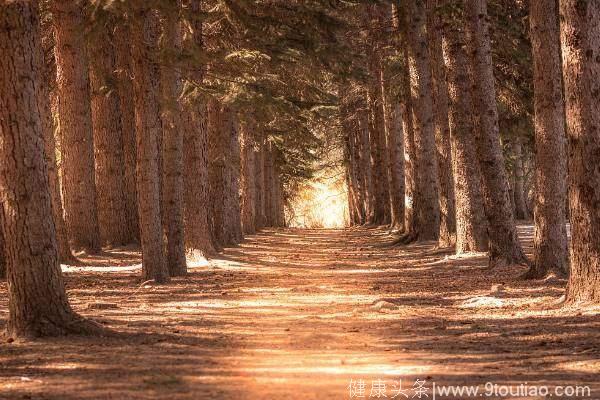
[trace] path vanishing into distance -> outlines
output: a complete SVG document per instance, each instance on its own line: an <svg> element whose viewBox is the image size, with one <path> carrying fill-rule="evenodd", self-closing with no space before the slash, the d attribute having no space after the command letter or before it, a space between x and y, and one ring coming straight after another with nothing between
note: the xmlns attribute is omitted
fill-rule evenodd
<svg viewBox="0 0 600 400"><path fill-rule="evenodd" d="M501 386L586 385L600 396L600 323L594 310L571 310L559 306L565 281L555 278L543 281L524 281L518 278L525 269L517 266L488 271L484 253L461 257L427 243L392 247L393 238L383 229L354 229L340 230L271 229L248 238L238 247L226 249L221 258L208 263L192 263L190 275L165 285L139 284L139 252L129 248L108 250L98 257L84 259L86 266L64 267L68 294L76 311L113 329L116 335L104 338L70 337L0 345L0 398L81 400L88 399L339 399L362 398L432 398L433 385L480 385L483 394L487 383ZM7 317L6 284L0 284L0 319L4 325ZM528 246L532 228L520 226L522 239Z"/></svg>

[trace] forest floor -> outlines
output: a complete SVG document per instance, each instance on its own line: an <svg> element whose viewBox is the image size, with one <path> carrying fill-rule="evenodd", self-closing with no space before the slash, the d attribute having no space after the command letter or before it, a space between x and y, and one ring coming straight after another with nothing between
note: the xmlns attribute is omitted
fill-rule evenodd
<svg viewBox="0 0 600 400"><path fill-rule="evenodd" d="M30 343L0 343L0 399L322 399L383 398L461 399L478 398L558 398L554 386L590 386L591 396L562 397L600 399L600 320L598 310L565 308L559 304L565 282L556 278L528 282L518 279L524 268L510 267L489 271L483 254L457 257L429 242L391 248L392 238L380 229L317 230L271 230L249 237L241 246L227 249L219 259L192 265L189 276L164 285L139 285L139 253L132 249L112 249L97 257L82 257L83 266L63 267L70 301L77 311L110 327L116 334L110 337L62 337ZM478 395L440 396L441 385L480 385ZM506 384L517 390L522 383L530 390L547 384L551 396L502 395ZM7 318L6 284L0 284L0 326ZM531 227L521 226L522 239L530 246Z"/></svg>

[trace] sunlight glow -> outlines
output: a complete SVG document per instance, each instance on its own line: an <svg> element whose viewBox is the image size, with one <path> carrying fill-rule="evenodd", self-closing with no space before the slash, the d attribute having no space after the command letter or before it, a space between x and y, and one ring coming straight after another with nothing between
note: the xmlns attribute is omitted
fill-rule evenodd
<svg viewBox="0 0 600 400"><path fill-rule="evenodd" d="M348 200L342 169L328 169L317 174L314 178L299 189L298 194L293 200L289 212L290 227L315 228L341 228L348 225Z"/></svg>

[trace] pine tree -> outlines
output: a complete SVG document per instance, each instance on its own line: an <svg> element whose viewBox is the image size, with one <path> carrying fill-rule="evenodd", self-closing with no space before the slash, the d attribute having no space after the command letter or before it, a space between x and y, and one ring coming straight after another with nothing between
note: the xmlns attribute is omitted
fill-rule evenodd
<svg viewBox="0 0 600 400"><path fill-rule="evenodd" d="M51 5L55 37L55 55L57 67L57 85L59 102L58 106L60 122L62 146L62 186L67 228L73 246L93 253L100 250L100 233L98 221L94 166L94 149L91 112L87 54L83 32L83 11L79 2L68 0L52 0Z"/></svg>
<svg viewBox="0 0 600 400"><path fill-rule="evenodd" d="M600 163L600 101L598 95L600 91L600 64L597 60L600 55L600 4L596 1L583 2L572 0L562 0L560 4L561 26L561 42L563 46L563 71L565 94L568 146L568 174L571 229L571 242L570 251L571 271L566 294L568 302L600 302L600 236L597 231L600 224L600 174L598 170Z"/></svg>
<svg viewBox="0 0 600 400"><path fill-rule="evenodd" d="M47 93L42 80L44 66L37 3L26 1L14 1L0 6L0 50L5 58L0 67L0 157L3 161L0 165L0 224L5 243L9 298L9 314L6 334L11 338L24 338L71 333L89 333L100 331L96 325L84 320L73 312L68 303L60 269L47 168L45 163L43 133L44 115L49 109Z"/></svg>

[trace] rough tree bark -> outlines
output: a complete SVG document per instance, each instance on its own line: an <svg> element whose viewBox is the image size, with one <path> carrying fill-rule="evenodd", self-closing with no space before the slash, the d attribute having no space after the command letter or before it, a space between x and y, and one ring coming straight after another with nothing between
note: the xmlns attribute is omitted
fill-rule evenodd
<svg viewBox="0 0 600 400"><path fill-rule="evenodd" d="M68 232L73 246L93 253L100 250L101 241L98 221L94 163L94 151L88 70L88 60L83 31L83 13L80 3L70 0L52 0L51 7L55 37L55 53L57 69L57 85L62 143L62 182L65 216Z"/></svg>
<svg viewBox="0 0 600 400"><path fill-rule="evenodd" d="M114 74L116 67L115 53L110 32L112 26L108 24L98 28L88 43L89 53L94 55L90 60L91 103L95 160L95 179L97 186L102 189L97 191L98 218L102 243L114 246L122 245L128 243L128 235L125 216L124 179L125 179L123 145L120 103L118 92L113 88Z"/></svg>
<svg viewBox="0 0 600 400"><path fill-rule="evenodd" d="M171 276L184 276L187 272L184 232L184 185L183 166L184 156L183 152L184 138L184 133L182 121L182 109L179 99L182 88L181 77L175 66L164 60L161 69L161 79L160 83L162 96L161 118L162 122L162 174L163 215L164 229L167 243L166 250L166 259L167 267ZM181 30L177 18L164 17L161 22L162 28L161 47L166 50L181 48Z"/></svg>
<svg viewBox="0 0 600 400"><path fill-rule="evenodd" d="M211 99L208 104L208 108L209 168L210 194L210 199L212 203L212 222L213 236L216 243L220 246L227 244L227 239L225 229L224 210L226 198L225 187L227 174L226 157L226 152L228 136L224 130L223 115L221 106L217 101Z"/></svg>
<svg viewBox="0 0 600 400"><path fill-rule="evenodd" d="M535 111L536 165L535 174L536 184L534 210L535 229L534 240L534 262L527 276L534 278L544 277L551 270L563 274L568 273L568 248L565 207L560 206L566 202L567 194L566 176L567 164L565 122L562 82L560 37L558 11L556 7L550 7L542 2L531 2L530 7L530 20L534 70L534 103Z"/></svg>
<svg viewBox="0 0 600 400"><path fill-rule="evenodd" d="M442 30L443 22L441 13L437 6L438 0L427 0L427 13L429 52L431 63L435 134L435 139L437 152L438 170L440 219L439 244L444 247L454 245L456 238L456 219L455 200L451 153L449 126L448 93L442 48Z"/></svg>
<svg viewBox="0 0 600 400"><path fill-rule="evenodd" d="M437 240L439 233L440 215L438 187L438 168L436 156L435 131L433 121L433 113L431 75L426 33L426 15L425 2L421 0L409 0L407 4L408 22L408 57L414 126L414 135L416 154L416 160L419 176L416 182L419 187L419 200L415 206L417 222L416 226L417 232L411 232L420 240Z"/></svg>
<svg viewBox="0 0 600 400"><path fill-rule="evenodd" d="M384 80L382 71L382 78L381 82L382 94L385 123L386 148L388 157L388 170L387 172L389 191L390 225L392 229L401 230L404 228L404 206L405 182L403 157L404 153L404 134L402 130L401 114L399 104L394 102L390 97L387 89L388 83Z"/></svg>
<svg viewBox="0 0 600 400"><path fill-rule="evenodd" d="M133 91L131 56L129 39L130 35L129 27L125 24L118 24L113 38L116 52L117 82L120 112L124 163L124 184L123 191L125 206L125 220L128 242L140 242L140 234L136 177L136 166L137 162L136 149L136 130L135 109Z"/></svg>
<svg viewBox="0 0 600 400"><path fill-rule="evenodd" d="M488 250L487 223L483 208L483 196L481 190L481 177L477 163L477 155L473 138L475 134L471 111L472 105L464 37L464 15L457 5L459 0L455 0L450 9L451 13L445 16L447 22L444 26L442 50L447 73L449 100L449 119L453 183L455 188L456 226L456 254L474 251L484 251Z"/></svg>
<svg viewBox="0 0 600 400"><path fill-rule="evenodd" d="M600 303L600 127L600 1L590 1L564 0L560 2L561 28L561 42L563 46L563 66L569 158L568 165L569 196L571 220L571 245L570 250L571 272L566 295L568 303L583 302Z"/></svg>
<svg viewBox="0 0 600 400"><path fill-rule="evenodd" d="M0 228L0 280L5 280L6 278L6 260L5 247L4 249L5 243L1 227Z"/></svg>
<svg viewBox="0 0 600 400"><path fill-rule="evenodd" d="M224 223L226 232L226 239L228 244L235 244L240 243L243 239L241 220L240 191L240 180L241 160L239 134L239 129L236 112L227 107L223 108L224 118L224 133L226 136L226 171Z"/></svg>
<svg viewBox="0 0 600 400"><path fill-rule="evenodd" d="M241 143L242 147L241 154L241 191L242 195L241 200L243 234L253 234L256 232L255 219L255 208L256 178L254 141L250 130L254 125L247 121L240 124L241 134Z"/></svg>
<svg viewBox="0 0 600 400"><path fill-rule="evenodd" d="M273 227L274 225L272 209L273 211L273 195L272 195L274 184L274 176L273 178L274 169L273 150L272 143L269 142L265 143L263 164L264 174L263 173L264 178L263 191L265 223L267 227Z"/></svg>
<svg viewBox="0 0 600 400"><path fill-rule="evenodd" d="M77 262L71 250L64 215L63 201L61 196L60 177L56 156L57 152L57 145L55 137L55 132L58 127L57 120L52 114L51 95L49 85L43 85L44 97L49 100L41 104L48 109L42 110L44 117L42 121L46 163L48 171L48 175L53 214L57 238L59 262L69 264ZM52 38L51 25L42 26L42 36L43 50L45 55L54 42ZM56 73L53 69L48 67L48 61L43 63L44 80L52 83L55 79ZM49 50L50 57L54 58L54 54Z"/></svg>
<svg viewBox="0 0 600 400"><path fill-rule="evenodd" d="M186 246L190 252L199 252L205 257L213 256L216 252L213 245L209 219L210 206L209 201L207 109L205 99L198 98L186 101L183 106L184 152L184 194L185 212L184 217ZM186 50L192 52L196 49L201 49L203 45L202 32L202 21L195 19L190 21L189 27L192 31L185 35L187 39L184 43ZM192 15L197 15L201 10L201 2L197 0L188 0L186 6ZM204 76L203 68L199 68L189 74L189 79L196 83L201 83Z"/></svg>
<svg viewBox="0 0 600 400"><path fill-rule="evenodd" d="M365 109L366 107L363 102L359 102L356 112L357 116L358 132L359 157L361 165L361 171L363 171L363 180L362 184L364 193L363 195L364 199L365 216L363 224L369 222L367 218L373 213L374 204L374 184L370 159L370 144L369 137L368 118Z"/></svg>
<svg viewBox="0 0 600 400"><path fill-rule="evenodd" d="M464 5L467 17L467 34L468 48L473 74L472 85L475 114L478 118L477 123L480 132L476 136L477 152L482 178L485 209L489 225L489 267L500 265L523 264L527 262L517 235L509 194L509 186L501 148L498 121L498 114L492 60L488 18L487 13L487 0L464 0Z"/></svg>
<svg viewBox="0 0 600 400"><path fill-rule="evenodd" d="M43 114L49 110L47 91L43 87L43 57L36 1L11 1L0 6L0 51L4 60L0 64L0 165L0 226L6 239L5 246L7 264L9 308L7 335L11 338L24 338L71 333L90 333L98 330L97 326L76 315L69 306L59 264L47 168L44 160L43 119L49 117Z"/></svg>
<svg viewBox="0 0 600 400"><path fill-rule="evenodd" d="M158 143L162 130L160 117L159 92L160 71L155 59L158 48L159 24L158 17L149 9L140 9L132 18L131 32L132 44L132 68L135 78L133 82L136 122L136 132L137 164L136 174L140 224L140 232L142 252L142 279L147 280L154 280L159 283L163 283L169 280L169 272L166 265L163 249L163 234L161 221L159 157L160 158Z"/></svg>

